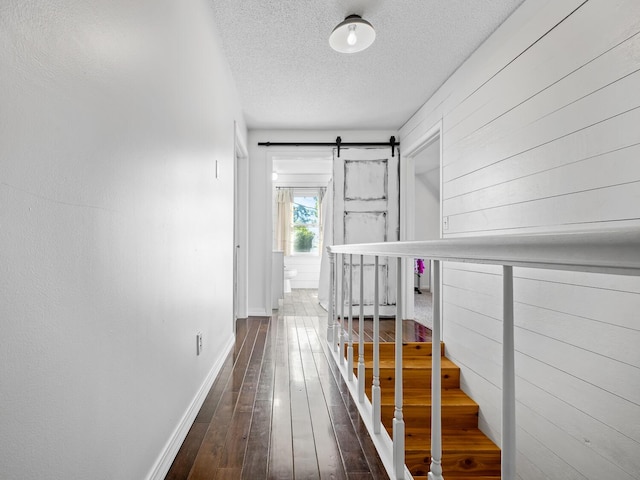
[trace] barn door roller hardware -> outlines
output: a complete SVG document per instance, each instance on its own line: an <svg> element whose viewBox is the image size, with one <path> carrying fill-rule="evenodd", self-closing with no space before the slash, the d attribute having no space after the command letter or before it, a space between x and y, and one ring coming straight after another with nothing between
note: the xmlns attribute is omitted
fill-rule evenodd
<svg viewBox="0 0 640 480"><path fill-rule="evenodd" d="M269 147L274 146L279 147L286 146L284 147L293 146L316 146L337 147L337 156L340 157L340 151L341 147L375 146L391 146L392 156L393 158L395 155L395 148L401 144L396 141L395 136L391 136L388 142L342 142L341 136L337 136L335 142L259 142L258 145Z"/></svg>

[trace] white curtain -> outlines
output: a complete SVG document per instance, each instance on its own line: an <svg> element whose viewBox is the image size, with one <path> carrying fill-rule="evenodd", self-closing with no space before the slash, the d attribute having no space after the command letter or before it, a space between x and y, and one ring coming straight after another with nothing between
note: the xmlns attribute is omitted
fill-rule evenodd
<svg viewBox="0 0 640 480"><path fill-rule="evenodd" d="M329 288L329 282L330 266L326 246L333 244L333 180L331 180L323 196L321 204L322 230L321 238L323 239L321 246L322 250L321 257L320 273L318 291L318 300L321 306L326 309L328 308Z"/></svg>
<svg viewBox="0 0 640 480"><path fill-rule="evenodd" d="M278 250L282 250L285 256L289 256L291 253L291 235L292 213L293 192L292 189L286 188L278 188L276 191L277 213L276 238L276 245Z"/></svg>

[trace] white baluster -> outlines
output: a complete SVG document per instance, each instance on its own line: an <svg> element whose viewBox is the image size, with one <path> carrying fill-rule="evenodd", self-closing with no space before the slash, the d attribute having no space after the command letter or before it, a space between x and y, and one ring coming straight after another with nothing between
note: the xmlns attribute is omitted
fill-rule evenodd
<svg viewBox="0 0 640 480"><path fill-rule="evenodd" d="M405 427L402 410L403 406L403 393L402 389L403 373L402 361L403 343L403 325L401 313L402 283L402 259L398 257L396 262L397 276L396 312L395 333L395 406L393 424L393 458L395 475L397 479L404 479L404 459Z"/></svg>
<svg viewBox="0 0 640 480"><path fill-rule="evenodd" d="M431 388L432 392L431 421L431 458L430 471L428 475L428 480L443 480L442 471L442 436L441 413L441 317L440 290L440 282L441 266L440 261L434 260L432 262L433 279L432 290L432 314L433 318L432 341L432 375Z"/></svg>
<svg viewBox="0 0 640 480"><path fill-rule="evenodd" d="M360 403L364 402L365 390L365 375L364 352L364 279L364 256L360 254L360 260L359 297L359 339L358 362L358 399Z"/></svg>
<svg viewBox="0 0 640 480"><path fill-rule="evenodd" d="M349 254L349 280L348 305L349 305L348 312L349 316L348 323L348 340L347 355L348 381L353 381L353 372L354 362L353 353L354 355L353 346L353 255Z"/></svg>
<svg viewBox="0 0 640 480"><path fill-rule="evenodd" d="M335 254L329 251L329 247L327 247L328 256L330 268L329 281L330 285L329 286L328 311L327 324L327 341L330 347L333 347L334 343L335 323L333 297L333 292L335 287L334 268Z"/></svg>
<svg viewBox="0 0 640 480"><path fill-rule="evenodd" d="M374 308L373 331L373 338L374 342L373 351L373 372L372 395L373 429L375 434L379 434L381 427L381 401L380 378L380 368L379 339L380 335L379 328L379 257L375 255L374 268Z"/></svg>
<svg viewBox="0 0 640 480"><path fill-rule="evenodd" d="M503 270L503 369L502 402L502 433L501 437L502 461L502 479L516 479L516 435L515 400L514 325L513 267L504 265Z"/></svg>
<svg viewBox="0 0 640 480"><path fill-rule="evenodd" d="M340 264L341 287L340 296L340 322L339 345L339 351L340 365L344 365L344 339L344 329L345 325L344 318L344 305L345 291L344 258L344 254L342 254Z"/></svg>
<svg viewBox="0 0 640 480"><path fill-rule="evenodd" d="M338 255L336 252L333 256L333 274L332 278L333 286L333 344L333 351L337 352L340 345L340 323L338 320Z"/></svg>

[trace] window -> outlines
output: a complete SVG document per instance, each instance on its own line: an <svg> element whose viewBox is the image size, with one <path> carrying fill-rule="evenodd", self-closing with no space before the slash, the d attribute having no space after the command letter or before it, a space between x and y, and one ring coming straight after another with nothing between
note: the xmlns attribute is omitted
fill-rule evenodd
<svg viewBox="0 0 640 480"><path fill-rule="evenodd" d="M293 254L310 254L319 255L320 233L319 210L319 197L317 193L294 191L292 210L292 227L291 231L292 237L291 242Z"/></svg>

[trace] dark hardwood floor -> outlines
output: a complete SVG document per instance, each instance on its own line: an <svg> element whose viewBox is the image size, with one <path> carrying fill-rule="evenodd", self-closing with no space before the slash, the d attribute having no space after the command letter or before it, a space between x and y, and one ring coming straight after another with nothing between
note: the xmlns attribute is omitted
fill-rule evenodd
<svg viewBox="0 0 640 480"><path fill-rule="evenodd" d="M226 360L165 479L171 480L228 479L388 479L387 475L345 384L335 366L326 356L321 342L325 342L326 327L325 312L318 306L314 290L295 290L286 296L284 304L272 318L251 318L238 321L235 349ZM412 321L404 324L403 335L407 341L426 341L424 328ZM393 320L384 320L380 338L387 341L393 341ZM370 320L364 330L371 340Z"/></svg>
<svg viewBox="0 0 640 480"><path fill-rule="evenodd" d="M403 341L408 342L430 342L432 338L431 330L425 326L413 320L403 320ZM380 342L395 342L395 319L384 318L380 320ZM373 342L373 319L364 317L364 342ZM353 334L354 342L358 343L359 327L359 321L357 315L354 314L353 325Z"/></svg>

